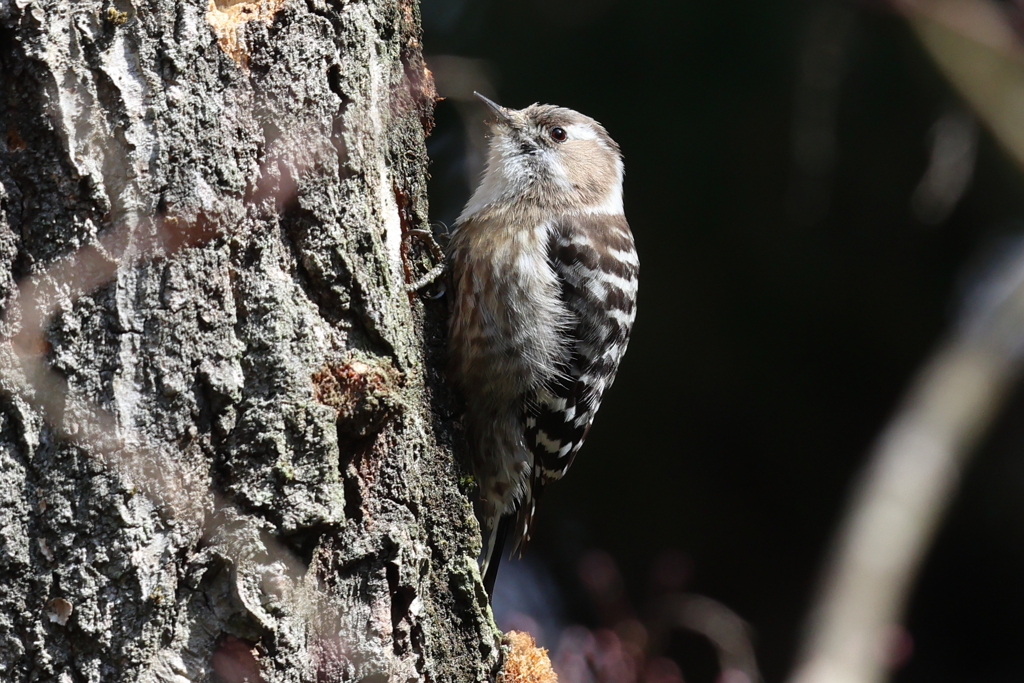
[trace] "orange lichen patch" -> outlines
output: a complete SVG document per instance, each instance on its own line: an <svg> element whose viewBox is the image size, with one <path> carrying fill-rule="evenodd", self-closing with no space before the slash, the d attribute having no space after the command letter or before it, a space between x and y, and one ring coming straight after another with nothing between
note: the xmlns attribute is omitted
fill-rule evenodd
<svg viewBox="0 0 1024 683"><path fill-rule="evenodd" d="M510 631L504 635L504 643L507 647L502 675L504 683L557 683L557 676L552 667L546 649L537 647L533 637L528 633L516 631Z"/></svg>
<svg viewBox="0 0 1024 683"><path fill-rule="evenodd" d="M120 11L113 7L108 7L106 17L108 22L115 26L120 26L126 23L128 19L128 13Z"/></svg>
<svg viewBox="0 0 1024 683"><path fill-rule="evenodd" d="M397 393L403 382L402 374L392 367L381 368L362 361L353 360L342 364L327 364L315 372L312 377L315 399L320 403L331 407L338 411L338 429L352 436L363 437L377 433L388 419L397 412L399 403Z"/></svg>
<svg viewBox="0 0 1024 683"><path fill-rule="evenodd" d="M19 152L24 150L27 146L25 142L21 137L16 129L10 127L7 132L6 140L7 150L10 152Z"/></svg>
<svg viewBox="0 0 1024 683"><path fill-rule="evenodd" d="M240 38L244 25L249 21L260 20L269 24L275 15L285 4L286 0L210 0L206 16L207 20L217 35L220 47L241 66L247 66L248 57L244 43Z"/></svg>
<svg viewBox="0 0 1024 683"><path fill-rule="evenodd" d="M47 603L47 608L46 615L49 620L62 626L66 625L73 611L73 604L62 598L54 598Z"/></svg>
<svg viewBox="0 0 1024 683"><path fill-rule="evenodd" d="M262 683L261 669L258 649L252 644L230 635L223 637L212 657L212 663L214 671L219 679L225 683Z"/></svg>

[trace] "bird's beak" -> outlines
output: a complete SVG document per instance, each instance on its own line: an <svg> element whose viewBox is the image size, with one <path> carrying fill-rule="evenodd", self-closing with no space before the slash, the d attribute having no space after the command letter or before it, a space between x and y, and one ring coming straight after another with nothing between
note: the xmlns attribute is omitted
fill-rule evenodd
<svg viewBox="0 0 1024 683"><path fill-rule="evenodd" d="M478 92L474 91L474 95L487 105L495 115L499 123L501 123L512 126L512 121L508 109L496 103Z"/></svg>

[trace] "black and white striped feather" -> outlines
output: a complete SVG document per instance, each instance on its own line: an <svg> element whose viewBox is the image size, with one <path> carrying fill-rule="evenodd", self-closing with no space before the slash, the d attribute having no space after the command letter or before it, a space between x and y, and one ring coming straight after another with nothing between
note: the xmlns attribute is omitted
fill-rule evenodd
<svg viewBox="0 0 1024 683"><path fill-rule="evenodd" d="M561 298L573 321L567 335L568 356L551 381L530 394L524 403L525 441L533 456L532 484L520 505L513 551L521 553L528 542L536 506L545 485L562 477L569 469L588 433L605 391L612 384L627 346L635 317L639 264L630 230L624 216L620 214L574 216L562 219L551 232L548 259L561 285Z"/></svg>

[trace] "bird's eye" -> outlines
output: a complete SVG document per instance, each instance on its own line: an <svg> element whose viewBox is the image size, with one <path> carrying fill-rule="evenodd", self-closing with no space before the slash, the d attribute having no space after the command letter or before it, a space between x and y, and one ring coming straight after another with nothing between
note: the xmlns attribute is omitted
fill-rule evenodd
<svg viewBox="0 0 1024 683"><path fill-rule="evenodd" d="M563 128L559 127L553 127L550 131L551 138L557 142L564 142L567 138L567 132Z"/></svg>

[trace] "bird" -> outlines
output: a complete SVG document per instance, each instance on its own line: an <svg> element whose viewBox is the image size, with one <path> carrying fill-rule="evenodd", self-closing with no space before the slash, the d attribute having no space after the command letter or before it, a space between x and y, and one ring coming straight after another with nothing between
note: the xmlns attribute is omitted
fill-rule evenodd
<svg viewBox="0 0 1024 683"><path fill-rule="evenodd" d="M598 121L571 109L539 103L518 110L506 108L475 92L493 115L485 169L479 184L453 226L446 254L453 292L448 341L451 373L467 404L463 416L473 475L479 490L478 512L482 539L480 569L487 592L491 596L506 535L512 537L512 554L521 555L530 539L537 504L546 486L565 476L587 436L605 391L612 385L629 340L636 313L639 263L633 237L623 211L623 162L620 148Z"/></svg>

